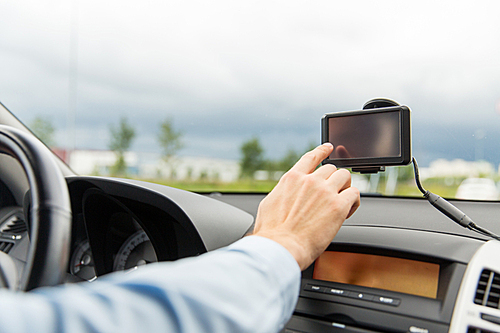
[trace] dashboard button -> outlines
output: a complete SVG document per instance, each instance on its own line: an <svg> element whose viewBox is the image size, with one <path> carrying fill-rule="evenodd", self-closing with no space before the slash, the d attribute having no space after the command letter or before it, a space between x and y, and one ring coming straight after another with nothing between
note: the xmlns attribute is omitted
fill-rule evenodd
<svg viewBox="0 0 500 333"><path fill-rule="evenodd" d="M325 287L320 286L316 285L307 284L304 288L305 291L310 291L315 292L324 293L327 288Z"/></svg>
<svg viewBox="0 0 500 333"><path fill-rule="evenodd" d="M495 316L482 313L481 312L481 317L482 319L498 325L500 325L500 317Z"/></svg>
<svg viewBox="0 0 500 333"><path fill-rule="evenodd" d="M357 292L351 291L347 294L348 297L357 299L369 301L373 301L376 296L374 295Z"/></svg>
<svg viewBox="0 0 500 333"><path fill-rule="evenodd" d="M325 293L333 295L343 296L347 296L349 292L349 291L343 289L333 288L326 288L326 289Z"/></svg>
<svg viewBox="0 0 500 333"><path fill-rule="evenodd" d="M397 306L399 305L401 301L399 299L388 297L376 295L372 301L379 303L395 306Z"/></svg>

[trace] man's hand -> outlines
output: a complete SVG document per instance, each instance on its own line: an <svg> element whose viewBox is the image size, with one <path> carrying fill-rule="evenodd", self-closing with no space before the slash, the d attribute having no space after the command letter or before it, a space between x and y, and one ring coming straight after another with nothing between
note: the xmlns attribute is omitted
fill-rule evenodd
<svg viewBox="0 0 500 333"><path fill-rule="evenodd" d="M359 206L360 202L359 190L351 186L350 173L346 170L337 170L334 165L328 164L316 169L320 162L329 156L333 149L333 145L326 143L307 153L282 177L277 185L259 205L254 234L274 240L284 246L294 257L302 270L308 267L328 246L346 218L350 217Z"/></svg>

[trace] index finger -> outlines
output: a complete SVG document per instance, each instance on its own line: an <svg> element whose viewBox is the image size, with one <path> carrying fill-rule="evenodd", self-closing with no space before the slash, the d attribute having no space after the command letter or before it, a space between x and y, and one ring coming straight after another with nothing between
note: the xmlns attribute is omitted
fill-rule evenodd
<svg viewBox="0 0 500 333"><path fill-rule="evenodd" d="M333 145L328 142L317 147L311 151L303 155L300 159L291 169L299 172L308 173L306 174L312 173L315 169L322 161L328 157L333 150Z"/></svg>

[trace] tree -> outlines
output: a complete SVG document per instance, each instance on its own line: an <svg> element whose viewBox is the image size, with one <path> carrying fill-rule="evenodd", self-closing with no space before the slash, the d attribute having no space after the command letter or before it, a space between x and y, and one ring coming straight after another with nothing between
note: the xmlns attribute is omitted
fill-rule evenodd
<svg viewBox="0 0 500 333"><path fill-rule="evenodd" d="M37 116L30 124L30 128L37 137L49 147L55 147L54 133L55 135L55 129L50 120L46 118L40 117L42 116Z"/></svg>
<svg viewBox="0 0 500 333"><path fill-rule="evenodd" d="M110 126L111 140L109 146L110 149L116 153L117 157L115 164L112 166L111 173L114 175L125 175L127 167L125 161L124 154L130 147L133 140L135 136L135 131L133 127L129 125L126 117L122 117L119 124L118 129L112 125Z"/></svg>
<svg viewBox="0 0 500 333"><path fill-rule="evenodd" d="M253 178L255 171L259 170L263 168L265 163L263 156L264 151L257 137L253 137L242 144L241 148L240 172L240 176L243 178Z"/></svg>
<svg viewBox="0 0 500 333"><path fill-rule="evenodd" d="M276 162L277 168L277 170L282 171L287 171L292 167L294 166L296 162L300 159L301 156L307 152L312 150L318 145L313 142L310 142L304 151L300 152L298 152L294 149L293 148L289 148L283 158L279 160Z"/></svg>
<svg viewBox="0 0 500 333"><path fill-rule="evenodd" d="M178 151L184 147L184 143L182 141L182 135L183 135L181 131L176 131L173 126L173 122L171 118L166 118L160 125L160 132L158 136L158 140L162 150L162 156L165 161L167 161L173 157Z"/></svg>
<svg viewBox="0 0 500 333"><path fill-rule="evenodd" d="M162 150L162 159L170 166L171 175L175 174L175 169L173 157L177 154L176 153L184 147L184 144L182 140L182 132L174 130L173 122L171 118L166 118L160 125L160 131L158 136L158 140Z"/></svg>
<svg viewBox="0 0 500 333"><path fill-rule="evenodd" d="M297 162L300 157L300 154L295 151L296 150L290 148L285 155L279 162L279 167L280 171L287 171Z"/></svg>

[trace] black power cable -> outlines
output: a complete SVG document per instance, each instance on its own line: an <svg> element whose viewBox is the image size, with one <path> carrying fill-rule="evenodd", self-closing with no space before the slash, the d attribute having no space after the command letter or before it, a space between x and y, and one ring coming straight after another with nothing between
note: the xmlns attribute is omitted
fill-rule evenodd
<svg viewBox="0 0 500 333"><path fill-rule="evenodd" d="M421 183L420 178L418 166L416 159L412 156L412 161L414 169L416 183L418 188L423 195L434 207L440 211L445 215L458 224L463 227L476 232L482 235L493 238L493 239L500 240L499 236L488 230L479 226L472 221L472 219L452 204L440 196L433 193L429 191L424 189Z"/></svg>

